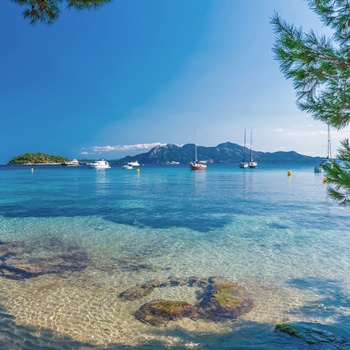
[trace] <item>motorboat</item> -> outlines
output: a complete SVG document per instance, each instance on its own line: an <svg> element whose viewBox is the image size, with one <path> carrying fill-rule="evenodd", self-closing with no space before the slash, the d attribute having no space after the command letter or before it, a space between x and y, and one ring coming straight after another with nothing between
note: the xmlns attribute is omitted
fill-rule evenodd
<svg viewBox="0 0 350 350"><path fill-rule="evenodd" d="M207 168L206 162L204 161L199 161L197 158L197 145L196 134L195 137L195 159L194 161L189 163L191 170L206 170Z"/></svg>
<svg viewBox="0 0 350 350"><path fill-rule="evenodd" d="M73 160L61 163L62 166L80 166L80 164L78 160L77 159L73 159Z"/></svg>
<svg viewBox="0 0 350 350"><path fill-rule="evenodd" d="M109 163L103 159L101 159L101 160L93 162L94 163L90 163L87 165L91 168L100 169L104 169L111 168Z"/></svg>
<svg viewBox="0 0 350 350"><path fill-rule="evenodd" d="M128 164L125 165L124 166L123 164L122 169L131 170L134 168L130 165Z"/></svg>
<svg viewBox="0 0 350 350"><path fill-rule="evenodd" d="M127 163L127 165L134 167L135 165L135 167L139 167L140 165L138 161L136 160L137 161L132 161Z"/></svg>

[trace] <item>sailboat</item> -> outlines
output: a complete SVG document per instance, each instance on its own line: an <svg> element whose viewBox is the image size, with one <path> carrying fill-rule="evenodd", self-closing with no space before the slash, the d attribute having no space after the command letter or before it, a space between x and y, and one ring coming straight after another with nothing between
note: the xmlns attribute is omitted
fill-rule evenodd
<svg viewBox="0 0 350 350"><path fill-rule="evenodd" d="M254 168L258 166L256 165L258 165L256 161L253 160L252 155L252 128L251 131L250 146L250 157L249 166L250 168Z"/></svg>
<svg viewBox="0 0 350 350"><path fill-rule="evenodd" d="M243 157L243 161L240 162L239 165L240 168L248 168L249 165L245 158L246 146L246 130L245 128L244 138L244 142Z"/></svg>
<svg viewBox="0 0 350 350"><path fill-rule="evenodd" d="M330 127L328 124L328 138L327 153L327 157L320 162L320 164L314 167L314 171L315 173L319 173L324 171L326 167L331 165L331 150L330 131Z"/></svg>
<svg viewBox="0 0 350 350"><path fill-rule="evenodd" d="M196 134L195 136L195 160L192 162L190 162L190 166L191 170L206 170L207 167L206 162L202 161L199 161L197 158L197 145Z"/></svg>

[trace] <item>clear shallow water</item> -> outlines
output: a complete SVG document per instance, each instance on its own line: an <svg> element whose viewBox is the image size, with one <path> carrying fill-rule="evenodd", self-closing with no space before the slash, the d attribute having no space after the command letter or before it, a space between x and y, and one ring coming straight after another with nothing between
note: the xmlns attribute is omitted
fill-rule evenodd
<svg viewBox="0 0 350 350"><path fill-rule="evenodd" d="M0 277L0 349L105 349L226 349L311 349L315 346L273 331L275 324L286 322L313 322L325 325L336 335L348 336L350 328L350 250L349 209L341 208L327 197L321 174L314 174L312 166L283 165L275 166L262 165L256 169L242 170L236 165L209 165L207 172L192 172L183 166L144 166L139 173L115 168L99 171L86 168L36 167L32 174L29 167L0 167L0 241L21 244L21 254L10 258L21 264L35 258L41 264L46 261L62 269L32 277L18 275L14 278ZM254 300L254 309L235 322L215 323L185 319L157 328L135 320L134 313L145 302L159 298L195 302L195 288L185 287L158 288L150 295L132 302L123 302L117 296L126 289L153 279L165 280L170 276L222 276L246 287ZM316 344L318 349L338 349L339 344ZM291 177L286 176L289 169L293 172Z"/></svg>

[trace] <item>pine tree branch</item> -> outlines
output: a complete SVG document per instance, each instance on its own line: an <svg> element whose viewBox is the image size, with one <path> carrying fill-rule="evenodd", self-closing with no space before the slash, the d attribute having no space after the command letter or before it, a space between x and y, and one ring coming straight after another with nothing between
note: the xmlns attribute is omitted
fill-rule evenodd
<svg viewBox="0 0 350 350"><path fill-rule="evenodd" d="M61 12L62 3L66 2L68 8L74 8L78 10L91 9L98 9L103 5L112 1L113 0L11 0L14 2L22 6L26 7L23 13L24 18L29 19L31 24L33 25L39 22L50 24L54 23L58 18Z"/></svg>

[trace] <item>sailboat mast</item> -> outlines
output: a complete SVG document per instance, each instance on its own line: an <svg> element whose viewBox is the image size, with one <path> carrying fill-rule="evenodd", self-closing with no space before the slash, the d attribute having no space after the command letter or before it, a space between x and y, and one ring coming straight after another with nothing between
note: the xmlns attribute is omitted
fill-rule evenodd
<svg viewBox="0 0 350 350"><path fill-rule="evenodd" d="M250 146L250 160L252 163L252 129L251 127L251 131Z"/></svg>
<svg viewBox="0 0 350 350"><path fill-rule="evenodd" d="M246 130L245 128L244 139L244 150L243 151L244 157L243 161L245 162L246 161L245 156L246 141Z"/></svg>
<svg viewBox="0 0 350 350"><path fill-rule="evenodd" d="M197 140L196 131L195 134L195 160L197 163Z"/></svg>
<svg viewBox="0 0 350 350"><path fill-rule="evenodd" d="M331 147L330 132L330 126L328 123L328 146L327 159L331 159Z"/></svg>

